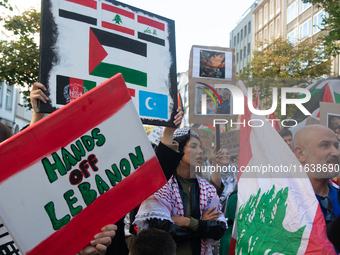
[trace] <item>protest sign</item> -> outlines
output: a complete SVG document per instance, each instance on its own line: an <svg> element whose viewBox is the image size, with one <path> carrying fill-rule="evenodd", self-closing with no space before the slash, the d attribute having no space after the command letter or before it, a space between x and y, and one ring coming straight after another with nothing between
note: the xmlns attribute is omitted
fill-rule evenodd
<svg viewBox="0 0 340 255"><path fill-rule="evenodd" d="M22 252L31 255L51 254L55 255L66 254L74 255L89 243L102 227L116 222L146 198L166 183L166 180L141 123L121 74L113 77L91 91L6 141L0 144L0 159L3 171L0 172L0 216Z"/></svg>
<svg viewBox="0 0 340 255"><path fill-rule="evenodd" d="M240 135L240 130L234 130L226 132L220 134L220 139L221 147L227 148L229 152L230 156L234 156L239 154Z"/></svg>
<svg viewBox="0 0 340 255"><path fill-rule="evenodd" d="M118 73L122 73L124 79L129 89L135 107L144 124L174 126L171 120L176 114L177 102L177 83L174 21L113 0L51 0L42 2L40 64L39 76L40 82L48 88L47 94L50 99L48 104L39 104L39 110L43 112L51 112L61 107Z"/></svg>
<svg viewBox="0 0 340 255"><path fill-rule="evenodd" d="M194 131L199 135L201 139L200 140L202 145L203 151L203 155L209 158L210 156L211 158L212 147L213 133L205 130L194 128L190 128Z"/></svg>
<svg viewBox="0 0 340 255"><path fill-rule="evenodd" d="M148 136L149 140L154 144L158 145L160 141L160 138L163 137L163 133L164 127L159 126L155 126L152 130Z"/></svg>
<svg viewBox="0 0 340 255"><path fill-rule="evenodd" d="M233 114L232 104L233 100L232 94L230 90L225 88L218 88L219 85L236 85L235 62L235 49L230 48L202 46L194 45L191 49L190 55L188 77L189 75L189 115L190 123L200 124L213 123L213 119L230 119Z"/></svg>

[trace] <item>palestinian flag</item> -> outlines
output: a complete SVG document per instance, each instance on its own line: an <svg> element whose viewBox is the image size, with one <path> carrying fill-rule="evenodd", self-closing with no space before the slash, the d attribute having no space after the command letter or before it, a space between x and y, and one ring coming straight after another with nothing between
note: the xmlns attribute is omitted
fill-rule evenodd
<svg viewBox="0 0 340 255"><path fill-rule="evenodd" d="M98 86L89 92L51 114L35 124L0 144L0 160L4 171L0 171L0 215L8 230L22 252L27 255L74 255L88 244L103 226L116 222L166 183L166 179L154 153L121 74L118 74Z"/></svg>
<svg viewBox="0 0 340 255"><path fill-rule="evenodd" d="M319 118L319 109L320 107L319 102L340 103L340 78L330 78L325 80L319 81L306 88L311 92L311 99L306 103L302 105L311 113L313 117ZM293 115L292 119L296 120L299 123L306 119L308 116L304 115L300 110L296 110L298 111ZM294 125L289 123L288 123L286 125Z"/></svg>
<svg viewBox="0 0 340 255"><path fill-rule="evenodd" d="M57 104L65 105L70 102L71 102L82 95L95 87L96 87L96 82L85 80L69 77L65 76L57 75Z"/></svg>
<svg viewBox="0 0 340 255"><path fill-rule="evenodd" d="M135 35L136 23L135 18L135 14L132 12L117 7L109 4L103 3L102 4L102 27L110 29L121 33L126 34L133 36Z"/></svg>
<svg viewBox="0 0 340 255"><path fill-rule="evenodd" d="M295 156L269 122L262 116L256 116L250 112L245 103L245 114L241 118L247 122L253 119L263 119L264 127L245 127L241 126L239 167L238 198L236 217L237 223L235 234L231 246L236 243L236 250L234 254L335 254L334 246L329 241L326 235L326 227L324 218L309 179ZM239 81L239 85L246 93L244 84ZM245 95L245 102L248 100ZM232 254L230 249L228 254Z"/></svg>

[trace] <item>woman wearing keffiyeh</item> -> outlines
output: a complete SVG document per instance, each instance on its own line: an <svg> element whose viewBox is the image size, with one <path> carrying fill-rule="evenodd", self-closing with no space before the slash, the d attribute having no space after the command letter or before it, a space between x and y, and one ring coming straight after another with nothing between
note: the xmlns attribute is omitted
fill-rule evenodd
<svg viewBox="0 0 340 255"><path fill-rule="evenodd" d="M199 255L212 254L212 242L221 238L226 230L226 221L221 211L221 204L218 202L218 208L209 206L210 201L219 199L215 189L210 183L194 174L196 166L200 166L203 158L203 153L199 136L195 132L188 128L175 130L174 139L179 145L179 149L184 155L181 161L178 165L175 173L164 186L142 203L136 218L135 223L137 227L142 229L150 227L154 227L162 229L171 234L177 245L176 255L188 254Z"/></svg>

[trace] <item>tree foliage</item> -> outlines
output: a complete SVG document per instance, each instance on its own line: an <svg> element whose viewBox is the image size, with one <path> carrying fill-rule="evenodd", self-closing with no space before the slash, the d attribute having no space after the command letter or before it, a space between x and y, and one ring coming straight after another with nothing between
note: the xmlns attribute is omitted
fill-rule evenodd
<svg viewBox="0 0 340 255"><path fill-rule="evenodd" d="M36 35L38 35L40 31L40 13L33 8L22 13L21 15L9 16L5 18L1 18L4 22L5 29L14 35L10 40L5 40L0 42L0 80L5 81L10 85L17 85L25 88L23 92L24 96L24 106L30 108L29 94L30 88L34 82L38 80L39 60L39 47L34 39Z"/></svg>
<svg viewBox="0 0 340 255"><path fill-rule="evenodd" d="M280 92L282 87L305 87L316 79L330 72L331 60L325 58L324 48L320 41L312 43L308 40L301 41L295 45L287 40L279 37L268 42L257 42L256 46L262 50L257 50L253 51L253 56L246 71L238 76L239 79L244 80L248 87L253 87L253 95L257 89L260 93L261 105L263 109L269 109L272 105L272 93L274 87L278 89L278 98L281 98ZM292 116L296 110L295 106L288 106L286 116L281 116L281 100L278 100L278 105L275 113L278 118L285 119ZM295 98L299 96L297 93L291 93L288 98Z"/></svg>
<svg viewBox="0 0 340 255"><path fill-rule="evenodd" d="M328 17L323 17L323 26L322 31L326 31L323 37L324 44L326 48L327 54L331 54L335 56L340 53L340 43L339 45L340 37L340 4L339 0L303 0L304 3L311 3L319 8L324 8L327 13L328 13Z"/></svg>

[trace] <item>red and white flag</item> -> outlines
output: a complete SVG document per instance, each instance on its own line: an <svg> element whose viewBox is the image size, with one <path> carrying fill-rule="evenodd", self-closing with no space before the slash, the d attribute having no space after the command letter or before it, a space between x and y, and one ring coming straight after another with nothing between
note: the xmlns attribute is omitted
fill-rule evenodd
<svg viewBox="0 0 340 255"><path fill-rule="evenodd" d="M133 36L135 36L136 24L135 18L135 14L134 13L124 9L115 6L110 4L102 3L102 27Z"/></svg>
<svg viewBox="0 0 340 255"><path fill-rule="evenodd" d="M229 254L335 254L334 246L329 241L326 235L326 227L323 215L310 182L303 168L295 156L269 122L262 116L257 116L251 113L245 103L245 113L242 117L241 121L245 120L245 124L255 119L264 121L264 126L260 127L241 126L239 168L238 195L238 200L236 217L237 221L231 243ZM245 93L245 87L241 81L239 85ZM246 95L244 102L247 102ZM231 250L236 246L236 250Z"/></svg>
<svg viewBox="0 0 340 255"><path fill-rule="evenodd" d="M166 183L164 175L147 137L121 74L113 77L37 123L0 144L0 160L4 171L0 171L0 215L10 233L24 254L35 255L47 254L52 255L74 255L89 243L95 234L100 232L103 226L114 223Z"/></svg>

